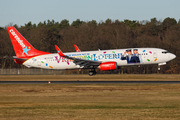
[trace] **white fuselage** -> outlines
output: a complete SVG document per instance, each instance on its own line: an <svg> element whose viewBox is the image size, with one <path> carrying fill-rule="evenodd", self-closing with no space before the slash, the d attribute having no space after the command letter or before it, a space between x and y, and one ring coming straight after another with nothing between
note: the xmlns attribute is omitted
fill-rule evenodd
<svg viewBox="0 0 180 120"><path fill-rule="evenodd" d="M138 55L139 62L134 62L128 63L126 59L122 59L122 57L125 57L129 55L126 53L125 53L127 49L121 49L107 50L93 51L75 52L63 53L66 55L72 57L89 60L96 61L108 62L111 61L117 62L117 65L120 66L138 65L151 64L164 64L169 61L175 58L176 57L174 54L170 53L169 54L166 50L157 48L128 48L129 51L130 49L132 53L131 57L131 59L133 55L135 55L132 50L136 49L138 50L137 57ZM83 66L76 65L73 61L59 56L58 53L53 53L55 54L50 54L37 56L29 59L22 64L28 67L35 67L47 69L68 69L83 68Z"/></svg>

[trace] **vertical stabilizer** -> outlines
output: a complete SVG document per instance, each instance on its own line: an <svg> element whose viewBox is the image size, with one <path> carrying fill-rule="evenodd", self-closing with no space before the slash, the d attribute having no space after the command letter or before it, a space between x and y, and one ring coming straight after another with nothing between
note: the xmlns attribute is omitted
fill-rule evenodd
<svg viewBox="0 0 180 120"><path fill-rule="evenodd" d="M11 27L7 27L8 32L13 46L16 56L16 57L21 58L28 58L33 57L39 55L48 54L50 53L46 52L40 51L34 48L20 33L12 26Z"/></svg>

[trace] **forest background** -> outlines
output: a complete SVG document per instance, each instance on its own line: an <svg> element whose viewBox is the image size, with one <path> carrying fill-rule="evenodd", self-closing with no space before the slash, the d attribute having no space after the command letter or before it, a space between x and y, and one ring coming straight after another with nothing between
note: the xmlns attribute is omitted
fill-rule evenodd
<svg viewBox="0 0 180 120"><path fill-rule="evenodd" d="M123 73L134 74L139 74L143 73L148 74L154 73L173 74L179 74L180 72L180 19L178 22L173 18L168 17L161 21L153 18L149 21L143 21L127 20L121 21L117 20L113 21L110 19L105 20L98 23L94 20L90 21L82 21L78 19L70 24L68 20L65 19L60 22L56 22L53 20L48 20L43 22L39 22L39 24L32 24L31 21L24 25L19 27L15 24L10 23L10 24L6 26L15 26L18 31L37 49L43 51L54 53L57 53L54 46L55 44L59 46L63 52L71 52L75 51L73 44L75 44L83 51L88 51L102 49L100 50L111 49L134 48L148 47L159 48L165 49L172 53L176 55L176 59L169 62L164 66L162 66L160 71L157 70L158 66L156 65L148 65L140 66L124 67L120 70L100 72L103 73L118 73L125 74ZM7 69L18 68L29 69L21 65L17 64L11 59L3 58L5 56L15 56L15 54L6 27L4 28L0 27L0 69ZM75 70L69 70L69 73L73 72ZM86 70L82 73L87 73L88 71Z"/></svg>

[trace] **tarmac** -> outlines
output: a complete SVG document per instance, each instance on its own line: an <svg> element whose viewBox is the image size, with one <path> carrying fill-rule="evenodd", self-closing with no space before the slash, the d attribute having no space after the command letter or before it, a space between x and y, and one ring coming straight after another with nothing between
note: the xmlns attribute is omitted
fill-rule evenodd
<svg viewBox="0 0 180 120"><path fill-rule="evenodd" d="M180 81L82 81L76 80L78 81L0 81L0 84L180 84Z"/></svg>

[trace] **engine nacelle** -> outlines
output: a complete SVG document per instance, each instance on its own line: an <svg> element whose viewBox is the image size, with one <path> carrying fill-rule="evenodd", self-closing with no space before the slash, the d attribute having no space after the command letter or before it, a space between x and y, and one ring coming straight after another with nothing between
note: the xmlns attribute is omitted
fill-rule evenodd
<svg viewBox="0 0 180 120"><path fill-rule="evenodd" d="M110 70L116 70L117 68L117 63L115 62L103 62L105 63L101 63L99 67L101 68L99 69L103 71Z"/></svg>

